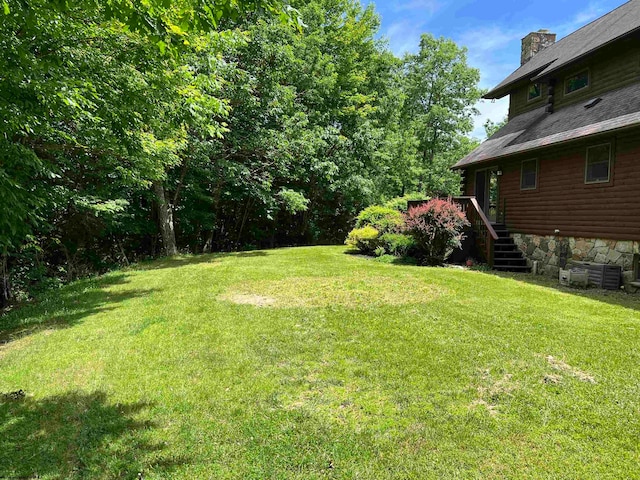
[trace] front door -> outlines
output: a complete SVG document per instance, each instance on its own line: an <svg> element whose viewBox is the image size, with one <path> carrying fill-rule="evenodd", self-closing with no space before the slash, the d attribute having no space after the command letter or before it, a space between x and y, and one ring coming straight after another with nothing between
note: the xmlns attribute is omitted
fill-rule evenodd
<svg viewBox="0 0 640 480"><path fill-rule="evenodd" d="M497 170L491 169L476 171L475 188L475 196L478 203L489 220L490 222L495 223L497 219L497 211L499 191L498 188L498 179Z"/></svg>

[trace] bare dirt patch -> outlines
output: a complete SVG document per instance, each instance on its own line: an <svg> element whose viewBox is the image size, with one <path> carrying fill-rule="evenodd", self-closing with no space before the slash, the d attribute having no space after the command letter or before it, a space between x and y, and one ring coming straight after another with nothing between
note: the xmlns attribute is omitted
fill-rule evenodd
<svg viewBox="0 0 640 480"><path fill-rule="evenodd" d="M562 377L561 375L553 374L545 374L542 380L543 383L548 384L560 384L562 381Z"/></svg>
<svg viewBox="0 0 640 480"><path fill-rule="evenodd" d="M223 300L231 302L240 305L250 305L258 307L262 307L273 306L276 304L276 300L274 298L268 297L252 294L230 294L228 295L224 295L220 297Z"/></svg>
<svg viewBox="0 0 640 480"><path fill-rule="evenodd" d="M482 384L476 387L478 398L471 403L470 408L482 407L486 409L490 415L494 416L499 413L499 404L505 397L509 397L513 391L517 388L517 384L513 382L513 375L508 373L503 374L499 379L492 376L489 370L480 370Z"/></svg>
<svg viewBox="0 0 640 480"><path fill-rule="evenodd" d="M233 285L220 299L248 305L285 307L325 307L330 306L359 307L390 305L421 304L432 301L447 293L446 289L426 283L424 279L402 278L368 275L359 275L355 276L329 277L300 277L274 281L259 281Z"/></svg>
<svg viewBox="0 0 640 480"><path fill-rule="evenodd" d="M551 367L555 370L569 375L583 382L592 383L594 384L597 383L594 377L588 373L578 369L550 355L545 357L546 360Z"/></svg>

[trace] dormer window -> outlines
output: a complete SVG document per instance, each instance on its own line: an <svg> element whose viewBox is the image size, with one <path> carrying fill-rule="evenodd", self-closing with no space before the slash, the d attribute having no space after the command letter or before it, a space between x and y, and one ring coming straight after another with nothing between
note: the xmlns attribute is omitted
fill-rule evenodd
<svg viewBox="0 0 640 480"><path fill-rule="evenodd" d="M534 83L529 86L527 99L529 100L527 101L532 101L536 100L540 98L542 94L541 85L540 83Z"/></svg>
<svg viewBox="0 0 640 480"><path fill-rule="evenodd" d="M589 73L588 68L576 74L568 77L567 77L565 81L565 94L569 94L574 92L585 88L589 86Z"/></svg>

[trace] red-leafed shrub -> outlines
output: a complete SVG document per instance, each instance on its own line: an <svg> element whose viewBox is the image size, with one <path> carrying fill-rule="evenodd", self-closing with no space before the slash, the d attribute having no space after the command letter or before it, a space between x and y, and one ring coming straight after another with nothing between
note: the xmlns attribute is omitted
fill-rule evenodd
<svg viewBox="0 0 640 480"><path fill-rule="evenodd" d="M470 225L460 207L450 200L433 199L423 205L409 209L405 217L405 230L414 237L415 241L423 256L424 263L428 265L442 265L449 252L461 246L464 227Z"/></svg>

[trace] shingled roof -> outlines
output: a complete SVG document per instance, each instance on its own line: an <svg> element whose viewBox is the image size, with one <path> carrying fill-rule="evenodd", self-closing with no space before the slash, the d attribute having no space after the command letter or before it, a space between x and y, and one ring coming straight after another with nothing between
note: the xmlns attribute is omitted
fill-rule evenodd
<svg viewBox="0 0 640 480"><path fill-rule="evenodd" d="M491 99L501 98L509 93L510 86L525 79L530 80L535 80L545 76L579 59L604 46L640 30L640 0L631 0L611 12L592 22L541 51L510 75L497 86L486 94L484 98Z"/></svg>
<svg viewBox="0 0 640 480"><path fill-rule="evenodd" d="M638 83L599 95L602 100L589 108L584 108L590 101L579 102L559 110L552 114L546 113L544 106L513 118L502 128L471 153L454 165L454 169L465 168L471 165L524 152L597 134L633 127L640 126L640 83Z"/></svg>

